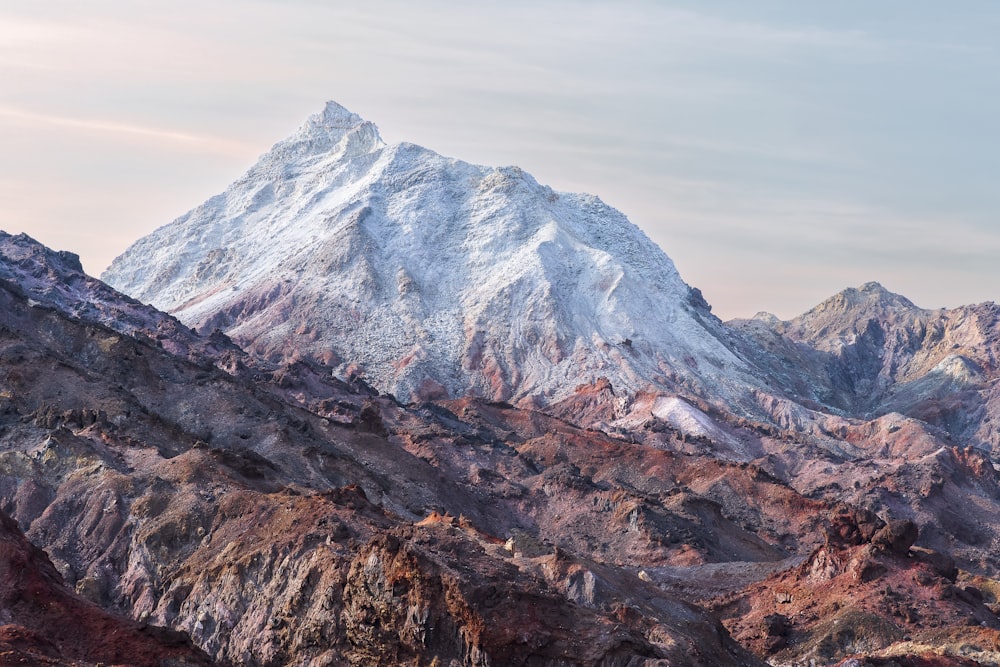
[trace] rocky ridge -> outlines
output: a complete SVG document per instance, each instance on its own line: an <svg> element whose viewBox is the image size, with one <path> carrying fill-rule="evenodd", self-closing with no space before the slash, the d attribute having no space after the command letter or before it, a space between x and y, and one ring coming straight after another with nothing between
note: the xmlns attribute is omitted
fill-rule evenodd
<svg viewBox="0 0 1000 667"><path fill-rule="evenodd" d="M872 282L841 292L801 316L785 323L764 314L753 320L730 322L730 326L747 337L740 351L775 375L784 372L790 392L807 405L821 405L825 410L868 420L895 413L917 419L949 434L954 440L995 451L999 436L993 419L998 405L997 386L1000 351L1000 307L992 303L937 310L924 309Z"/></svg>
<svg viewBox="0 0 1000 667"><path fill-rule="evenodd" d="M160 347L199 363L218 364L222 367L234 368L245 360L246 354L223 335L200 336L176 319L148 305L143 304L113 289L103 282L86 274L77 255L67 251L53 251L24 234L14 236L0 230L0 251L4 260L0 265L0 280L5 281L7 288L26 298L32 307L57 310L73 318L101 324L120 333L148 340Z"/></svg>

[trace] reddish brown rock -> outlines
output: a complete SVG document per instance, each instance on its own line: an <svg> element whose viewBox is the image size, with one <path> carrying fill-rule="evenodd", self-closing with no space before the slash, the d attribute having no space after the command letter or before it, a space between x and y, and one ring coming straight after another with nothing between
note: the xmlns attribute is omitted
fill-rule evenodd
<svg viewBox="0 0 1000 667"><path fill-rule="evenodd" d="M912 520L892 520L874 534L871 539L872 544L875 548L891 552L899 556L904 556L908 554L910 548L918 537L918 529Z"/></svg>
<svg viewBox="0 0 1000 667"><path fill-rule="evenodd" d="M45 554L26 540L14 521L0 511L0 620L0 665L50 665L69 666L98 664L133 665L138 667L183 666L207 666L212 664L207 655L193 646L189 637L181 633L149 625L111 614L71 593Z"/></svg>
<svg viewBox="0 0 1000 667"><path fill-rule="evenodd" d="M988 662L1000 658L1000 620L983 604L983 596L951 584L937 574L929 557L910 558L890 548L879 548L873 544L839 547L829 544L817 549L807 561L733 595L718 598L713 605L735 637L778 664L832 663L863 653L857 664L962 664L960 657L979 655ZM790 619L778 643L775 632L761 632L761 628L773 628L776 613ZM906 536L907 543L910 530L904 529L892 533Z"/></svg>

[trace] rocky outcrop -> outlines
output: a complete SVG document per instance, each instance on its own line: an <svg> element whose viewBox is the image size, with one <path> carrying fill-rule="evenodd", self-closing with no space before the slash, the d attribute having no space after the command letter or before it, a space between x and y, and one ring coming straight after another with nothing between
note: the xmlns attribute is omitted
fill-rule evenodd
<svg viewBox="0 0 1000 667"><path fill-rule="evenodd" d="M674 664L679 661L693 665L731 664L750 659L736 645L724 639L713 622L679 614L666 614L659 624L636 610L621 606L606 611L595 605L566 605L566 598L543 578L526 577L515 562L495 563L488 551L440 526L420 529L402 539L391 535L369 544L352 563L345 587L345 635L363 663L404 664L432 656L440 661L482 667L493 664L575 665Z"/></svg>
<svg viewBox="0 0 1000 667"><path fill-rule="evenodd" d="M110 663L150 667L206 666L213 664L205 653L195 648L187 635L108 613L96 605L75 595L67 588L44 552L27 541L14 521L0 511L0 665L46 665L72 667Z"/></svg>
<svg viewBox="0 0 1000 667"><path fill-rule="evenodd" d="M877 549L890 552L898 556L907 556L911 547L918 537L918 528L911 520L891 520L871 537L871 544Z"/></svg>
<svg viewBox="0 0 1000 667"><path fill-rule="evenodd" d="M869 516L858 514L859 524L851 528L851 514L841 511L832 522L835 535L848 538L829 540L799 566L777 574L738 593L717 598L713 605L736 638L767 655L773 665L829 664L860 653L869 657L853 657L857 664L961 664L964 657L974 655L986 665L1000 659L1000 621L984 603L982 591L956 582L957 572L944 555L921 549L910 551L917 532L912 522L892 520L871 533Z"/></svg>

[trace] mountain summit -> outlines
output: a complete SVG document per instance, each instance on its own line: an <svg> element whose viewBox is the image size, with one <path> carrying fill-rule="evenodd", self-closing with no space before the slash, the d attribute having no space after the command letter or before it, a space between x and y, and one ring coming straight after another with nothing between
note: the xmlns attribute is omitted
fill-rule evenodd
<svg viewBox="0 0 1000 667"><path fill-rule="evenodd" d="M500 400L531 398L545 404L569 394L579 385L607 378L615 389L683 391L749 405L747 387L759 385L748 366L727 347L725 330L698 293L682 281L671 260L627 218L592 195L554 192L517 167L493 168L469 164L409 143L385 145L375 126L331 101L286 140L277 144L225 192L136 243L113 263L103 277L108 283L203 330L221 329L255 353L277 360L304 354L331 364L342 374L355 374L404 400L472 394Z"/></svg>

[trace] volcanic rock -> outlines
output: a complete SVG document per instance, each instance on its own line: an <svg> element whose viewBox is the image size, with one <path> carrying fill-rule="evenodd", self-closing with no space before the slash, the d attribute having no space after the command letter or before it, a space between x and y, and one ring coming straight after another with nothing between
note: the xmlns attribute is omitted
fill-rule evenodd
<svg viewBox="0 0 1000 667"><path fill-rule="evenodd" d="M910 520L892 520L874 534L871 539L872 544L878 549L889 551L900 556L906 556L918 536L917 526Z"/></svg>

